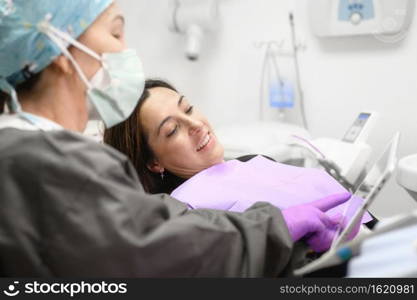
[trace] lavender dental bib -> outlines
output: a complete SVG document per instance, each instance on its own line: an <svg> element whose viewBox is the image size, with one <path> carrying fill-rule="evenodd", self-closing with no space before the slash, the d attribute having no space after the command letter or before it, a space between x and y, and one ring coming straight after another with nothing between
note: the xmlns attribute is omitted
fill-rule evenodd
<svg viewBox="0 0 417 300"><path fill-rule="evenodd" d="M185 182L172 192L171 196L187 204L193 209L212 209L242 212L257 202L268 202L281 209L300 204L305 204L335 194L343 193L347 190L332 177L324 171L319 169L296 167L271 161L261 156L257 156L246 162L242 162L235 160L228 161L211 167L197 174ZM354 196L349 201L326 212L330 216L338 213L345 214L348 221L358 207L364 199ZM368 213L362 218L362 223L366 223L372 219Z"/></svg>

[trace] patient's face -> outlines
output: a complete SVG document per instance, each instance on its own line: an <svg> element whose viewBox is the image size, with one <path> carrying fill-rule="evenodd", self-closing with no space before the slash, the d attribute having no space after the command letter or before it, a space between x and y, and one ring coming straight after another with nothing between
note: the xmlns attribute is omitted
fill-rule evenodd
<svg viewBox="0 0 417 300"><path fill-rule="evenodd" d="M188 100L174 91L167 88L158 87L150 89L150 96L145 101L140 112L140 119L144 128L150 146L156 158L157 166L151 170L155 172L159 172L157 168L159 166L183 178L188 178L205 169L219 163L223 162L223 157L224 151L222 146L218 141L211 126L206 118L192 106Z"/></svg>

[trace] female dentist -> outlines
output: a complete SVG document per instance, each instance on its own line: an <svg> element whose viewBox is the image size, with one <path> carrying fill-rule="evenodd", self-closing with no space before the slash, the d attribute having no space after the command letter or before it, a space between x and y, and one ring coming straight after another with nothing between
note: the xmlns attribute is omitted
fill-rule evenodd
<svg viewBox="0 0 417 300"><path fill-rule="evenodd" d="M349 195L340 195L320 200L313 205L298 207L281 212L271 205L260 202L241 214L209 210L192 210L166 195L149 195L145 193L132 166L126 157L112 149L89 140L78 133L83 131L89 118L99 117L108 128L125 120L134 109L143 90L144 78L140 62L134 51L125 47L123 28L124 19L117 5L110 0L0 0L0 111L4 113L0 117L0 276L109 276L113 277L234 276L278 276L291 259L293 242L307 236L306 241L313 248L328 248L337 221L327 218L324 211L348 199ZM9 109L4 111L4 102Z"/></svg>

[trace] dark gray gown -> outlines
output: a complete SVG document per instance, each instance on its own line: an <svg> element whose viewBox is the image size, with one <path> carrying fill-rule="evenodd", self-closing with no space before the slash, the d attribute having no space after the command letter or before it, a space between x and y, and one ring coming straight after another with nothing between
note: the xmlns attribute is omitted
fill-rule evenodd
<svg viewBox="0 0 417 300"><path fill-rule="evenodd" d="M281 214L277 208L265 203L258 203L242 214L211 210L188 210L185 205L166 195L150 195L145 193L132 166L126 157L113 149L90 140L83 136L63 130L56 131L24 130L13 128L1 128L0 133L0 276L42 276L155 277L239 277L278 276L286 267L290 260L293 245Z"/></svg>

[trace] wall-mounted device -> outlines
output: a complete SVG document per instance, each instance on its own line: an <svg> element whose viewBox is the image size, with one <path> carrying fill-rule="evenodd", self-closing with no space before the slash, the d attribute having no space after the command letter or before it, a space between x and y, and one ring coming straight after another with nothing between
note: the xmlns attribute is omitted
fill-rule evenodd
<svg viewBox="0 0 417 300"><path fill-rule="evenodd" d="M406 31L411 24L415 6L415 0L314 0L309 2L309 7L311 26L314 33L320 37L331 37L355 35L397 35Z"/></svg>
<svg viewBox="0 0 417 300"><path fill-rule="evenodd" d="M190 60L198 60L202 48L203 38L206 33L214 31L218 28L219 22L219 0L172 0L173 1L172 23L170 27L176 32L185 36L185 55Z"/></svg>

